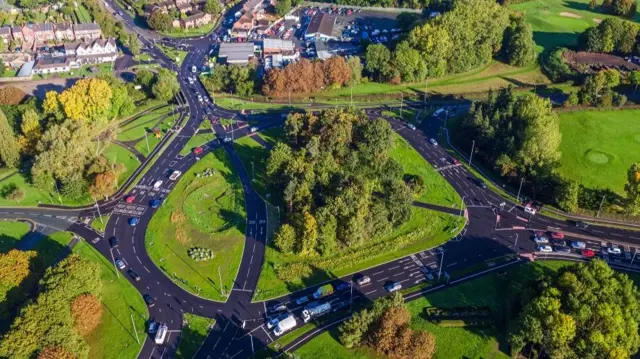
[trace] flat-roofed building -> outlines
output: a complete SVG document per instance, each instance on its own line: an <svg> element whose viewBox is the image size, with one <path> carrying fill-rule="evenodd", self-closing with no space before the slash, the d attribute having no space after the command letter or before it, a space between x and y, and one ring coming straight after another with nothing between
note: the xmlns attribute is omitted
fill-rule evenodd
<svg viewBox="0 0 640 359"><path fill-rule="evenodd" d="M229 64L243 65L247 65L254 57L255 51L254 42L227 43L225 42L220 45L219 53L218 57L220 60Z"/></svg>
<svg viewBox="0 0 640 359"><path fill-rule="evenodd" d="M313 16L306 30L305 35L305 39L323 39L327 40L332 39L334 40L338 38L333 34L333 31L337 16L332 14L320 13Z"/></svg>

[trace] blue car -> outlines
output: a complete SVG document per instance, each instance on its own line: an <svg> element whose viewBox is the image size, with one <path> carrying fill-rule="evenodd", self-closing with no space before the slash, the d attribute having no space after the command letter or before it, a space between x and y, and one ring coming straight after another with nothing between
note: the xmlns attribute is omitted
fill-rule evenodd
<svg viewBox="0 0 640 359"><path fill-rule="evenodd" d="M128 222L130 226L136 226L139 222L139 218L135 217L131 217L133 218L129 218Z"/></svg>
<svg viewBox="0 0 640 359"><path fill-rule="evenodd" d="M159 199L155 199L150 202L151 209L152 208L158 208L161 202Z"/></svg>
<svg viewBox="0 0 640 359"><path fill-rule="evenodd" d="M351 287L351 283L349 282L342 282L337 285L337 289L338 291L342 291L349 290Z"/></svg>

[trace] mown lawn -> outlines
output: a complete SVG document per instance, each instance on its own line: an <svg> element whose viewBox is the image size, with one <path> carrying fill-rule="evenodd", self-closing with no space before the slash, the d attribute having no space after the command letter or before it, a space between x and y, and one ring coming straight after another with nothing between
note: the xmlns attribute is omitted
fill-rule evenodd
<svg viewBox="0 0 640 359"><path fill-rule="evenodd" d="M128 280L122 276L118 278L110 261L104 257L86 242L81 241L74 247L73 252L78 254L83 258L98 263L101 270L102 291L101 300L104 307L101 324L85 339L90 348L89 358L100 359L136 358L145 339L145 323L148 317L148 312L142 297ZM135 329L142 344L137 344L132 319L135 323Z"/></svg>
<svg viewBox="0 0 640 359"><path fill-rule="evenodd" d="M152 136L151 131L160 122L162 117L171 113L172 109L169 105L152 111L144 115L139 117L120 128L120 132L116 138L120 141L131 141L143 139L146 131L148 135Z"/></svg>
<svg viewBox="0 0 640 359"><path fill-rule="evenodd" d="M113 143L108 145L102 153L102 155L111 162L120 164L124 166L124 170L120 175L118 181L119 185L126 181L131 175L141 164L137 157L127 149L119 145Z"/></svg>
<svg viewBox="0 0 640 359"><path fill-rule="evenodd" d="M175 281L185 289L206 298L217 300L225 300L221 293L218 272L219 267L226 294L228 294L238 270L244 245L244 235L246 220L244 197L239 179L231 169L230 159L223 149L219 149L206 155L183 175L153 218L147 230L145 244L148 252L153 261ZM206 261L194 261L187 255L187 250L194 247L207 248L213 250L214 258ZM214 174L209 177L195 177L207 169L214 169Z"/></svg>
<svg viewBox="0 0 640 359"><path fill-rule="evenodd" d="M147 134L147 138L144 138L144 132L143 134L143 138L135 144L134 148L145 156L149 156L149 155L167 134L169 129L173 127L173 126L180 116L176 114L164 118L163 120L152 128L150 128ZM160 131L160 137L156 137L152 130L154 128L159 129Z"/></svg>
<svg viewBox="0 0 640 359"><path fill-rule="evenodd" d="M19 240L25 235L29 232L30 228L28 224L22 222L4 221L0 221L0 252L4 253L14 248Z"/></svg>
<svg viewBox="0 0 640 359"><path fill-rule="evenodd" d="M25 174L5 168L6 169L0 169L0 206L35 206L41 203L54 204L59 205L60 203L55 189L51 192L47 192L39 189L33 186L26 179ZM4 193L15 186L23 189L25 193L25 199L19 202L20 203L6 199ZM62 203L65 205L76 206L85 204L90 202L89 196L87 194L86 198L76 199L72 200L63 196L62 197Z"/></svg>
<svg viewBox="0 0 640 359"><path fill-rule="evenodd" d="M96 218L92 220L91 224L90 224L92 228L100 232L104 232L105 229L109 219L110 215L104 215L100 217L96 217Z"/></svg>
<svg viewBox="0 0 640 359"><path fill-rule="evenodd" d="M436 351L434 358L440 359L459 358L510 358L504 339L504 332L509 316L508 304L517 299L523 288L524 284L540 275L547 275L572 262L554 261L545 261L512 266L505 269L503 275L496 272L444 290L425 295L406 304L412 315L411 328L418 330L427 330L436 336ZM492 316L495 322L494 326L482 328L449 328L441 327L429 321L424 315L424 308L432 306L443 307L487 306L491 308ZM333 328L295 350L297 354L306 359L320 358L325 359L342 358L377 359L381 357L367 347L347 349L338 342L338 328Z"/></svg>
<svg viewBox="0 0 640 359"><path fill-rule="evenodd" d="M205 35L212 30L216 23L216 21L212 21L211 23L195 28L185 29L171 29L170 31L166 31L160 32L164 35L175 38L190 37Z"/></svg>
<svg viewBox="0 0 640 359"><path fill-rule="evenodd" d="M211 132L207 133L200 133L194 136L192 136L180 152L180 155L186 155L192 151L196 147L201 146L210 142L215 139L215 135Z"/></svg>
<svg viewBox="0 0 640 359"><path fill-rule="evenodd" d="M184 318L187 323L187 325L183 328L176 354L176 358L192 359L197 352L197 351L208 335L210 326L216 323L214 319L199 316L188 313L184 313Z"/></svg>
<svg viewBox="0 0 640 359"><path fill-rule="evenodd" d="M608 188L619 194L624 196L624 185L626 181L626 173L629 167L640 159L637 155L640 151L640 110L627 110L623 111L587 111L565 112L559 113L562 138L560 149L562 155L558 171L566 178L575 180L589 188Z"/></svg>

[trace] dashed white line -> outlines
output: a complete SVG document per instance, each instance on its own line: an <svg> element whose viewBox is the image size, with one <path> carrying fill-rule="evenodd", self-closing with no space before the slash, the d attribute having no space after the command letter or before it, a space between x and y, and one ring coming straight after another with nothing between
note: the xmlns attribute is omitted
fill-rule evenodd
<svg viewBox="0 0 640 359"><path fill-rule="evenodd" d="M377 291L377 289L375 289L371 291L365 293L365 296L373 293Z"/></svg>
<svg viewBox="0 0 640 359"><path fill-rule="evenodd" d="M389 278L390 277L386 277L384 278L383 278L377 281L377 282L381 282L385 280L388 280Z"/></svg>
<svg viewBox="0 0 640 359"><path fill-rule="evenodd" d="M384 271L380 271L380 272L373 273L372 276L375 276L379 274L384 273Z"/></svg>

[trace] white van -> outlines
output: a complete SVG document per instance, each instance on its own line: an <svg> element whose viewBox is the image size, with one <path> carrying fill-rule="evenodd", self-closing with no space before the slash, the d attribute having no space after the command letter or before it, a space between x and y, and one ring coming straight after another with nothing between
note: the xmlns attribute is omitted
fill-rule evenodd
<svg viewBox="0 0 640 359"><path fill-rule="evenodd" d="M164 344L168 332L168 328L166 324L161 324L158 328L156 332L155 339L155 343L159 345Z"/></svg>

